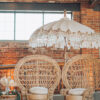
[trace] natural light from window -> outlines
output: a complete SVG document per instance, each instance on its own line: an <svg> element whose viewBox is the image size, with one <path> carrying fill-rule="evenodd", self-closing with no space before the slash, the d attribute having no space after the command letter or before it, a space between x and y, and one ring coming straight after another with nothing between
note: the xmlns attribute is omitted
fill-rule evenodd
<svg viewBox="0 0 100 100"><path fill-rule="evenodd" d="M59 20L64 17L64 14L44 14L44 24L47 24L51 22ZM71 14L67 14L67 16L70 20L71 18Z"/></svg>
<svg viewBox="0 0 100 100"><path fill-rule="evenodd" d="M13 40L14 38L14 14L10 13L0 13L0 40Z"/></svg>
<svg viewBox="0 0 100 100"><path fill-rule="evenodd" d="M33 32L38 28L41 26L42 26L42 14L16 14L16 37L15 35L17 41L18 40L28 40Z"/></svg>
<svg viewBox="0 0 100 100"><path fill-rule="evenodd" d="M21 13L1 13L0 11L0 40L29 40L30 37L34 31L45 24L47 24L54 21L61 20L59 19L63 18L64 14L62 13L47 13L49 12L45 13L40 12L36 13L37 12L33 13L35 12ZM67 16L70 20L72 15L71 14L71 13L67 13Z"/></svg>

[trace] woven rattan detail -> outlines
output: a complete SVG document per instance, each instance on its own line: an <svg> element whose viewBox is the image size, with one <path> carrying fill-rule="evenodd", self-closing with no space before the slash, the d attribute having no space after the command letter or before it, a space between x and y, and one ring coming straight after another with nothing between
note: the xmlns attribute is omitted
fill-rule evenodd
<svg viewBox="0 0 100 100"><path fill-rule="evenodd" d="M100 90L100 59L97 59L98 65L98 67L95 67L95 77L94 75L95 79L95 85L96 83L95 87L97 91Z"/></svg>
<svg viewBox="0 0 100 100"><path fill-rule="evenodd" d="M39 86L41 87L45 87L49 89L49 94L50 96L53 95L55 89L59 83L61 78L61 72L59 66L55 60L47 56L41 55L33 55L25 57L18 62L15 68L14 76L15 80L19 86L23 93L27 93L30 88L33 87Z"/></svg>
<svg viewBox="0 0 100 100"><path fill-rule="evenodd" d="M0 100L16 100L16 95L2 95L1 97L0 95Z"/></svg>
<svg viewBox="0 0 100 100"><path fill-rule="evenodd" d="M93 75L94 67L95 67L97 66L94 59L93 59L91 55L79 55L77 56L76 56L70 59L66 64L63 69L62 75L62 79L66 88L87 88L89 87L94 88L94 79Z"/></svg>
<svg viewBox="0 0 100 100"><path fill-rule="evenodd" d="M84 55L78 55L73 57L69 60L68 61L65 65L62 72L62 79L64 84L66 88L65 90L62 89L61 93L65 95L66 93L68 94L69 89L76 88L86 88L87 90L83 95L82 100L92 100L93 98L93 94L95 86L94 77L95 66L96 68L98 65L95 59L90 55L82 54Z"/></svg>

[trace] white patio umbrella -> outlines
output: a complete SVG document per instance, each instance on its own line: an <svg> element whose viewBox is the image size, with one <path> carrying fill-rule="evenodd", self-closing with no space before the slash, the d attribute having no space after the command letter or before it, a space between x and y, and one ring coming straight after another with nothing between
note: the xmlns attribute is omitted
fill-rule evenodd
<svg viewBox="0 0 100 100"><path fill-rule="evenodd" d="M64 49L65 45L69 50L72 46L74 49L85 48L96 48L100 47L100 35L96 35L94 30L73 20L69 20L65 15L65 17L57 21L52 22L41 27L35 31L32 35L29 40L29 46L33 47L31 48L40 47L46 46L48 47L55 46L55 48L62 48Z"/></svg>

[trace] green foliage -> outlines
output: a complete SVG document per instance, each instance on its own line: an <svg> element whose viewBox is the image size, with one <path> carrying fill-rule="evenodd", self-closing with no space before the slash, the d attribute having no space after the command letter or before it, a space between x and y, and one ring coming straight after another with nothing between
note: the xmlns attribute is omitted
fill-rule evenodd
<svg viewBox="0 0 100 100"><path fill-rule="evenodd" d="M2 91L0 87L0 97L2 95Z"/></svg>
<svg viewBox="0 0 100 100"><path fill-rule="evenodd" d="M14 90L13 91L9 91L8 95L17 95L18 93L18 91Z"/></svg>
<svg viewBox="0 0 100 100"><path fill-rule="evenodd" d="M8 91L10 92L6 95L17 95L17 96L16 100L21 100L20 93L17 92L19 91L14 90L12 91ZM0 96L3 95L2 92L1 88L0 91Z"/></svg>

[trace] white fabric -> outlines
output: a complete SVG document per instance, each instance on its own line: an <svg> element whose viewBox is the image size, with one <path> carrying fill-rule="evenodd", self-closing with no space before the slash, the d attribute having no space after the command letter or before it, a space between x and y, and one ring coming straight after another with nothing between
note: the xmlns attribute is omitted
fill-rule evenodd
<svg viewBox="0 0 100 100"><path fill-rule="evenodd" d="M0 83L4 86L8 86L9 84L9 82L7 78L5 77L4 77L0 79Z"/></svg>
<svg viewBox="0 0 100 100"><path fill-rule="evenodd" d="M69 92L70 95L79 96L80 96L87 90L84 88L77 88L73 89L70 89Z"/></svg>
<svg viewBox="0 0 100 100"><path fill-rule="evenodd" d="M60 48L64 49L65 46L67 46L69 50L72 46L74 49L85 48L99 48L100 46L100 35L94 34L95 32L94 30L86 26L72 20L66 19L68 18L64 18L58 21L53 22L45 25L40 28L33 33L29 40L29 46L33 47L33 48L37 47L41 47L45 46L49 47L51 46L55 46L56 48Z"/></svg>
<svg viewBox="0 0 100 100"><path fill-rule="evenodd" d="M29 92L35 94L48 94L48 89L44 87L33 87L29 89Z"/></svg>
<svg viewBox="0 0 100 100"><path fill-rule="evenodd" d="M6 92L2 92L3 95L6 95Z"/></svg>
<svg viewBox="0 0 100 100"><path fill-rule="evenodd" d="M43 29L46 30L51 30L49 29L56 30L60 29L62 31L67 32L65 31L70 30L72 32L76 32L81 31L79 32L86 33L87 32L89 34L94 33L94 30L90 28L75 21L71 20L70 20L67 18L62 18L61 20L53 22L49 24L45 25Z"/></svg>

